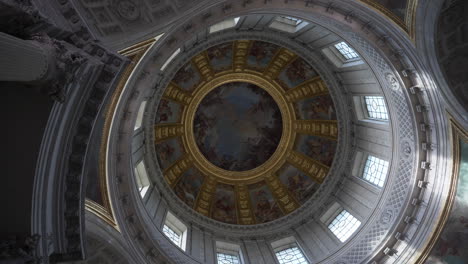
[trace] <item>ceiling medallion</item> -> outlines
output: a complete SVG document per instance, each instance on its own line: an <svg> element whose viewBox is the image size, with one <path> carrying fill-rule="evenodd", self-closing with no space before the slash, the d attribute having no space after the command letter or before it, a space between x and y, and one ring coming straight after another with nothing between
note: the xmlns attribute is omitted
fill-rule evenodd
<svg viewBox="0 0 468 264"><path fill-rule="evenodd" d="M210 91L202 100L198 106L193 124L193 132L198 148L205 158L215 166L228 171L246 171L256 168L270 158L275 151L281 138L282 132L282 117L278 106L273 98L264 90L255 84L247 82L236 81L223 84Z"/></svg>
<svg viewBox="0 0 468 264"><path fill-rule="evenodd" d="M269 174L278 169L284 162L286 158L286 153L291 150L294 143L294 135L292 128L294 118L294 110L291 104L288 104L281 92L281 88L273 85L267 80L258 75L251 73L225 73L208 82L196 91L191 102L188 106L183 120L187 120L184 124L184 145L197 164L200 170L207 174L218 178L222 181L233 184L239 181L258 181L259 178ZM269 155L268 159L254 167L246 163L248 158L247 155L239 155L239 159L245 163L237 166L250 169L246 170L226 169L215 165L209 160L205 154L208 150L201 146L205 153L200 151L201 139L195 137L201 135L204 131L200 124L196 121L200 121L202 112L203 105L199 105L202 101L206 103L207 96L221 89L225 92L230 85L238 85L234 89L240 90L240 92L246 92L248 86L258 87L256 89L267 91L268 95L263 97L264 101L271 97L281 113L280 140L277 135L270 135L267 137L261 137L264 133L258 131L257 124L270 122L273 117L264 111L258 115L264 115L262 119L250 124L251 127L243 126L239 125L236 130L238 132L242 129L256 129L254 133L258 136L250 139L254 141L259 141L263 140L272 142L279 141L274 147L272 155ZM233 142L234 136L230 136L227 132L216 136L229 137L222 139L233 144L240 144L243 142ZM221 116L232 114L225 109L219 114L220 118L215 118L212 122L223 122ZM241 116L240 119L254 121L251 118L253 114L249 114L249 116ZM233 152L234 146L231 146L232 150L211 150L214 152L228 151ZM232 105L225 102L221 102L226 107ZM238 106L245 102L239 102L234 105ZM260 156L266 153L255 153L256 155ZM236 164L231 163L226 166L236 166ZM196 120L194 114L199 113ZM251 142L250 147L255 144ZM243 114L248 114L246 110ZM256 107L262 107L260 104ZM238 135L240 138L244 135Z"/></svg>
<svg viewBox="0 0 468 264"><path fill-rule="evenodd" d="M179 198L190 207L203 215L222 222L233 224L254 224L272 221L295 210L316 192L327 175L335 153L337 141L337 123L333 102L323 81L310 64L289 50L267 42L248 40L237 40L212 47L198 54L180 68L166 88L157 110L154 130L155 148L160 166L166 180Z"/></svg>

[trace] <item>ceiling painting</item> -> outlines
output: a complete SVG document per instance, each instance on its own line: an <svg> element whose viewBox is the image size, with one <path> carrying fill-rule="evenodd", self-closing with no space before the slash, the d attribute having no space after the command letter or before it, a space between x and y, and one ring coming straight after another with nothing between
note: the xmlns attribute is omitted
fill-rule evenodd
<svg viewBox="0 0 468 264"><path fill-rule="evenodd" d="M221 85L204 97L195 115L194 128L195 139L200 150L209 161L220 168L231 171L243 171L252 169L264 163L275 151L281 137L282 127L281 114L277 105L273 99L267 92L253 84L241 82L233 82Z"/></svg>
<svg viewBox="0 0 468 264"><path fill-rule="evenodd" d="M160 165L163 170L170 167L173 163L174 163L181 157L183 152L183 148L179 138L173 138L171 139L170 139L155 145L156 150L158 154L158 160Z"/></svg>
<svg viewBox="0 0 468 264"><path fill-rule="evenodd" d="M217 185L215 194L211 212L212 212L212 218L219 221L227 223L236 224L237 222L237 214L235 196L235 190L233 185L223 184L221 183Z"/></svg>
<svg viewBox="0 0 468 264"><path fill-rule="evenodd" d="M176 74L172 80L177 86L186 91L191 92L201 81L201 77L199 73L196 69L191 62L189 62L181 68Z"/></svg>
<svg viewBox="0 0 468 264"><path fill-rule="evenodd" d="M305 202L318 190L319 184L314 181L313 179L302 172L295 167L291 165L286 163L277 173L281 182L295 198L301 204Z"/></svg>
<svg viewBox="0 0 468 264"><path fill-rule="evenodd" d="M263 223L271 221L280 217L283 215L277 201L273 196L272 192L264 182L260 182L249 186L249 192L251 199L253 212L258 223Z"/></svg>
<svg viewBox="0 0 468 264"><path fill-rule="evenodd" d="M175 123L180 121L182 110L182 105L179 104L171 100L162 99L160 102L155 120L155 124L162 123Z"/></svg>
<svg viewBox="0 0 468 264"><path fill-rule="evenodd" d="M229 69L232 68L233 52L233 43L229 42L212 47L207 50L207 54L209 62L213 71L218 72L224 71Z"/></svg>
<svg viewBox="0 0 468 264"><path fill-rule="evenodd" d="M247 61L248 67L255 69L262 69L266 68L279 48L278 46L267 42L257 41L253 41L251 45L249 53L247 57Z"/></svg>
<svg viewBox="0 0 468 264"><path fill-rule="evenodd" d="M296 107L297 114L300 119L308 119L312 120L316 119L335 120L337 119L333 104L332 98L328 95L324 95L305 99L297 102Z"/></svg>
<svg viewBox="0 0 468 264"><path fill-rule="evenodd" d="M178 182L175 186L174 190L177 196L186 204L192 209L196 201L196 197L197 197L203 183L205 176L198 170L194 168L190 168L184 173L183 173Z"/></svg>
<svg viewBox="0 0 468 264"><path fill-rule="evenodd" d="M310 157L314 157L318 161L330 167L332 162L335 154L336 145L336 141L332 140L311 135L304 134L298 137L295 149L300 152Z"/></svg>
<svg viewBox="0 0 468 264"><path fill-rule="evenodd" d="M311 65L309 65L306 61L301 58L297 58L289 64L283 70L280 74L277 81L286 89L290 89L296 87L300 84L318 75Z"/></svg>
<svg viewBox="0 0 468 264"><path fill-rule="evenodd" d="M154 145L159 164L167 182L179 199L198 213L224 223L248 225L270 222L294 211L313 196L328 175L336 149L338 130L336 115L333 101L324 82L310 64L290 50L271 43L254 40L237 40L214 46L196 55L177 72L167 86L157 109L154 131Z"/></svg>

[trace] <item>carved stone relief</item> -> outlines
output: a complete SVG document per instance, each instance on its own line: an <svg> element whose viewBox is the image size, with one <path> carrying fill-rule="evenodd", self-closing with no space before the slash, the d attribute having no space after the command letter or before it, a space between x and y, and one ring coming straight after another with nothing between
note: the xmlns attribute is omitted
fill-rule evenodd
<svg viewBox="0 0 468 264"><path fill-rule="evenodd" d="M119 16L125 20L130 21L134 21L140 18L141 14L141 4L136 4L134 1L130 0L114 0L111 6L114 11Z"/></svg>
<svg viewBox="0 0 468 264"><path fill-rule="evenodd" d="M385 76L385 77L389 84L392 89L395 90L395 91L400 89L400 85L394 74L390 73L386 73Z"/></svg>

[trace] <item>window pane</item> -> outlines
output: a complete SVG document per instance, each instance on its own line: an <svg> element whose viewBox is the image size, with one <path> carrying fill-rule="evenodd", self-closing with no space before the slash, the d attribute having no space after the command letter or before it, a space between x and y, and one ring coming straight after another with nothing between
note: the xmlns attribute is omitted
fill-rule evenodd
<svg viewBox="0 0 468 264"><path fill-rule="evenodd" d="M329 225L328 227L333 234L342 242L346 241L358 228L360 226L361 222L358 220L348 212L345 210L343 210Z"/></svg>
<svg viewBox="0 0 468 264"><path fill-rule="evenodd" d="M163 230L164 234L175 244L180 247L180 235L178 234L172 229L166 225L164 225Z"/></svg>
<svg viewBox="0 0 468 264"><path fill-rule="evenodd" d="M143 161L140 161L135 168L135 173L138 189L142 198L144 197L150 185L146 169L144 164Z"/></svg>
<svg viewBox="0 0 468 264"><path fill-rule="evenodd" d="M380 187L382 187L385 181L386 176L388 168L388 162L384 160L377 158L373 156L368 156L368 158L365 165L363 174L363 178L367 181Z"/></svg>
<svg viewBox="0 0 468 264"><path fill-rule="evenodd" d="M287 16L283 16L283 18L284 18L291 22L292 24L297 25L301 23L303 21L297 18Z"/></svg>
<svg viewBox="0 0 468 264"><path fill-rule="evenodd" d="M341 43L335 44L335 48L341 53L346 60L350 60L352 59L359 58L359 56L352 48L348 46L348 44L344 42L339 42Z"/></svg>
<svg viewBox="0 0 468 264"><path fill-rule="evenodd" d="M383 97L377 96L365 96L365 102L368 114L370 118L385 120L388 120L388 115L386 106Z"/></svg>
<svg viewBox="0 0 468 264"><path fill-rule="evenodd" d="M218 253L217 254L217 263L220 264L240 264L238 256L230 254Z"/></svg>
<svg viewBox="0 0 468 264"><path fill-rule="evenodd" d="M299 248L295 247L292 247L276 252L276 256L280 264L308 264L307 260L305 258Z"/></svg>
<svg viewBox="0 0 468 264"><path fill-rule="evenodd" d="M137 114L137 118L135 124L134 130L136 130L140 128L142 124L143 117L146 104L146 101L143 101L140 106Z"/></svg>

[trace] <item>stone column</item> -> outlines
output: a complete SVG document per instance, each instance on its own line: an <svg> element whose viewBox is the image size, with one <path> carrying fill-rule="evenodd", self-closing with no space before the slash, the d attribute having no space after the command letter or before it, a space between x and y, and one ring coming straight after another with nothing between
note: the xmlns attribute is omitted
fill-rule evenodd
<svg viewBox="0 0 468 264"><path fill-rule="evenodd" d="M47 79L53 66L52 67L53 62L51 52L47 50L44 46L35 41L20 39L4 33L0 32L0 81L10 81L33 82L39 81Z"/></svg>
<svg viewBox="0 0 468 264"><path fill-rule="evenodd" d="M84 53L66 42L52 38L45 34L31 36L31 40L25 40L0 32L0 81L21 82L29 86L38 87L41 92L48 95L56 101L63 102L65 98L65 90L66 85L72 82L75 70L81 66L86 61Z"/></svg>

